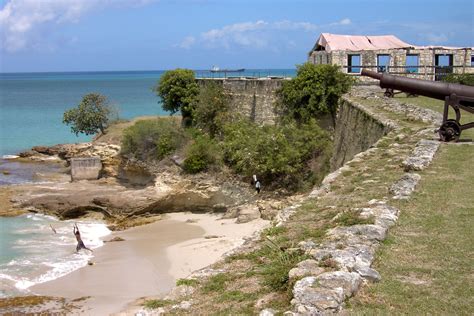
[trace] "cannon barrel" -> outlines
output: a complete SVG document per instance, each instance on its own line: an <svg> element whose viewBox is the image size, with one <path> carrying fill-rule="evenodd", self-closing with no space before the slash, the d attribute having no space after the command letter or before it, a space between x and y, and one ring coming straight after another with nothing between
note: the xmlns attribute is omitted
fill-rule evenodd
<svg viewBox="0 0 474 316"><path fill-rule="evenodd" d="M389 88L405 92L424 96L445 101L444 100L449 96L454 95L461 98L465 97L470 99L474 99L474 87L459 84L442 82L436 82L425 80L396 76L384 73L379 73L364 69L363 68L361 75L367 76L375 79L380 80L380 88ZM464 105L474 107L474 102L470 101L463 101Z"/></svg>

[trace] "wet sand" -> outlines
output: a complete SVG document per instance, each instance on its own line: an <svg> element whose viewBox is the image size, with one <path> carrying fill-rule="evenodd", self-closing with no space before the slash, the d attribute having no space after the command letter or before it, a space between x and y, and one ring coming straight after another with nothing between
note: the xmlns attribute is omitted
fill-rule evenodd
<svg viewBox="0 0 474 316"><path fill-rule="evenodd" d="M266 226L268 222L259 219L245 224L235 224L235 219L220 220L220 215L208 214L174 213L166 215L165 219L148 225L133 228L123 232L117 232L107 236L107 240L117 236L122 237L125 241L108 243L94 252L93 265L87 266L56 280L37 285L29 289L35 294L57 296L73 299L89 296L91 297L81 302L81 313L91 315L107 315L121 311L130 303L141 297L148 296L161 296L170 291L178 278L184 278L194 271L205 267L221 258L223 254L243 243L245 237Z"/></svg>

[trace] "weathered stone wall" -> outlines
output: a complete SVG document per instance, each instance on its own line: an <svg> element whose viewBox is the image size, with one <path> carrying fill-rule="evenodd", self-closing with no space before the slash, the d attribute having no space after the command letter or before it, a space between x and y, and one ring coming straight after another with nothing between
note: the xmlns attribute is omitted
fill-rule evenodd
<svg viewBox="0 0 474 316"><path fill-rule="evenodd" d="M225 90L231 97L231 102L230 107L232 112L237 113L249 118L258 124L274 124L277 116L276 109L276 103L277 99L276 92L282 85L283 81L288 79L253 78L251 79L243 78L208 78L204 79L196 79L201 86L212 81L216 82L223 86Z"/></svg>
<svg viewBox="0 0 474 316"><path fill-rule="evenodd" d="M336 170L346 162L350 160L357 154L366 150L391 129L391 127L386 125L362 108L352 103L347 99L343 97L340 107L336 123L336 128L334 138L334 148L333 155L331 159L331 170Z"/></svg>

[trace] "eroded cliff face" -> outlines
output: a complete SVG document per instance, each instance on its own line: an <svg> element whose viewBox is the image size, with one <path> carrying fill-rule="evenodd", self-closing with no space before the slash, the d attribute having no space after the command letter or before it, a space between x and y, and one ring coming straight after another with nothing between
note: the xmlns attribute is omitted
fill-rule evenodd
<svg viewBox="0 0 474 316"><path fill-rule="evenodd" d="M392 129L391 125L378 118L372 113L368 113L367 110L348 98L342 97L340 107L336 123L336 127L334 137L334 148L333 155L331 159L331 170L333 171L341 167L346 162L352 159L355 155L368 149Z"/></svg>

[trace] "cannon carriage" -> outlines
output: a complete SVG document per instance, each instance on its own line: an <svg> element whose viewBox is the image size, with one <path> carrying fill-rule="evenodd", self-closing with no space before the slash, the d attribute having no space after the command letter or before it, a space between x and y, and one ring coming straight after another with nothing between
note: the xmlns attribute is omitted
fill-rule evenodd
<svg viewBox="0 0 474 316"><path fill-rule="evenodd" d="M474 87L459 84L440 82L436 82L425 80L409 78L391 75L384 73L379 73L363 69L361 75L367 76L376 79L380 81L380 87L393 90L399 90L406 93L420 95L444 101L443 121L438 131L440 139L445 142L454 141L458 141L463 130L474 128L474 122L470 122L465 124L461 124L461 110L474 114ZM450 108L454 109L455 119L449 119L449 113Z"/></svg>

